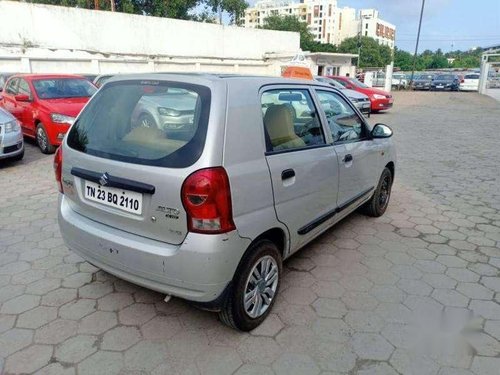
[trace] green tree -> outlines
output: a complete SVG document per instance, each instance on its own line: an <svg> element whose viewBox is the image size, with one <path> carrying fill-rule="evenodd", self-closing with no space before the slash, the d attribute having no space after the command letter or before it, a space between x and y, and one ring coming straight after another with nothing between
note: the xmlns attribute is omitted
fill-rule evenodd
<svg viewBox="0 0 500 375"><path fill-rule="evenodd" d="M228 13L232 23L239 24L244 11L248 7L248 3L244 0L115 0L115 11L129 13L189 20L190 19L203 22L214 22L215 20L207 10L193 14L193 10L198 7L204 5L216 11L220 10ZM81 8L94 9L94 0L27 0L30 2ZM110 10L111 6L111 0L99 0L99 9L104 10Z"/></svg>
<svg viewBox="0 0 500 375"><path fill-rule="evenodd" d="M314 37L310 32L306 23L301 21L297 16L288 15L284 16L274 15L276 16L270 16L264 19L264 23L263 28L265 29L283 31L289 31L298 32L300 35L300 46L302 50L310 50L310 47L315 44Z"/></svg>
<svg viewBox="0 0 500 375"><path fill-rule="evenodd" d="M407 51L401 50L396 47L395 46L394 53L394 67L397 67L401 69L399 70L407 71L411 70L413 65L413 55Z"/></svg>
<svg viewBox="0 0 500 375"><path fill-rule="evenodd" d="M443 54L441 49L438 49L432 56L430 62L430 64L425 68L430 69L439 69L448 68L449 64L447 59Z"/></svg>
<svg viewBox="0 0 500 375"><path fill-rule="evenodd" d="M300 47L303 51L318 52L337 52L336 46L315 41L313 34L309 31L308 26L305 22L301 21L297 16L291 15L279 16L281 15L273 15L275 16L270 16L264 19L264 29L283 31L289 31L298 32L300 35Z"/></svg>
<svg viewBox="0 0 500 375"><path fill-rule="evenodd" d="M206 5L211 8L212 12L220 14L225 11L229 14L231 24L241 25L241 20L244 14L245 9L248 7L248 3L244 0L206 0Z"/></svg>
<svg viewBox="0 0 500 375"><path fill-rule="evenodd" d="M370 37L362 36L361 38L353 37L343 40L338 48L339 52L357 54L359 45L361 50L359 67L383 67L391 63L392 59L392 52L389 46L379 44L376 40Z"/></svg>

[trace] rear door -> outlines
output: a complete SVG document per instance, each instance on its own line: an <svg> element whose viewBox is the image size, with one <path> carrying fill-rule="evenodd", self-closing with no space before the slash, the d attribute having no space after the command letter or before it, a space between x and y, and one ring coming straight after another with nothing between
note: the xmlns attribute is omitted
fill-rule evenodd
<svg viewBox="0 0 500 375"><path fill-rule="evenodd" d="M24 102L17 102L19 109L20 123L21 121L23 127L24 133L27 133L33 135L35 134L33 114L33 109L32 105L33 95L28 83L25 79L19 78L18 93L20 95L28 95L32 101Z"/></svg>
<svg viewBox="0 0 500 375"><path fill-rule="evenodd" d="M200 85L158 81L121 81L107 84L97 93L82 112L69 132L63 150L63 190L71 209L94 221L151 239L173 244L181 244L187 233L187 222L181 199L181 188L185 179L192 171L191 167L199 160L204 148L210 114L211 100L211 91L209 87ZM179 97L169 102L170 92L174 90L183 90L185 101L179 104ZM148 96L155 96L161 105L142 106ZM191 110L191 116L177 116L181 104L184 111ZM154 120L146 125L138 120L146 114Z"/></svg>
<svg viewBox="0 0 500 375"><path fill-rule="evenodd" d="M288 227L290 234L290 248L292 252L313 238L326 226L328 221L334 215L337 197L338 170L337 157L318 115L312 93L306 86L266 88L261 94L261 100L267 148L266 158L271 175L277 218Z"/></svg>
<svg viewBox="0 0 500 375"><path fill-rule="evenodd" d="M16 96L18 92L18 88L19 78L14 77L9 80L5 86L5 90L2 94L3 99L2 100L2 104L4 108L8 111L21 122L21 112L17 102L15 99L15 94Z"/></svg>
<svg viewBox="0 0 500 375"><path fill-rule="evenodd" d="M381 146L374 143L368 136L369 130L363 118L359 115L350 102L338 93L333 91L318 89L316 91L329 127L338 159L339 169L339 183L337 204L339 212L371 193L375 187L381 172L378 163L382 151Z"/></svg>

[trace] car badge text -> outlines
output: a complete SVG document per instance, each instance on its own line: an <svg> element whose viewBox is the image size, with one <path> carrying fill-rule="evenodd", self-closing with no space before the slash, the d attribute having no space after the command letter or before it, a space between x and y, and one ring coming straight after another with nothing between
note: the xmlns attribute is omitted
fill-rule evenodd
<svg viewBox="0 0 500 375"><path fill-rule="evenodd" d="M106 172L104 173L103 173L99 180L99 183L103 186L107 185L109 180L109 176L107 172Z"/></svg>

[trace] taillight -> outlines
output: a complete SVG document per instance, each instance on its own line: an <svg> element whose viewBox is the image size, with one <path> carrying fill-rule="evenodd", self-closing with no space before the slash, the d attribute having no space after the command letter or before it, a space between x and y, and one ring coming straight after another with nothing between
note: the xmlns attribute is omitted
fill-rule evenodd
<svg viewBox="0 0 500 375"><path fill-rule="evenodd" d="M232 216L232 212L231 195L229 181L226 171L223 167L216 167L198 170L187 177L183 184L181 192L182 202L187 214L188 226L189 231L198 233L213 234L223 233L231 231L235 229Z"/></svg>
<svg viewBox="0 0 500 375"><path fill-rule="evenodd" d="M64 193L63 191L62 180L62 160L63 162L62 155L62 146L59 146L55 152L53 166L55 174L56 182L57 180L59 192Z"/></svg>

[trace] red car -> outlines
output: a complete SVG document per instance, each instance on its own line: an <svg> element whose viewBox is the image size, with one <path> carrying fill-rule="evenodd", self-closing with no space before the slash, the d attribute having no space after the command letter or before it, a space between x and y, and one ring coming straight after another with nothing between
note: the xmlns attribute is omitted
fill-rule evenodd
<svg viewBox="0 0 500 375"><path fill-rule="evenodd" d="M362 93L368 96L370 100L371 104L371 111L376 112L382 110L387 110L393 106L393 98L391 94L383 90L371 87L369 87L355 78L348 77L334 76L329 76L338 82L348 89L354 90Z"/></svg>
<svg viewBox="0 0 500 375"><path fill-rule="evenodd" d="M19 74L9 78L0 94L0 105L16 117L21 124L23 135L34 138L43 153L53 153L60 144L65 134L81 110L90 98L97 90L95 86L83 77L74 75L52 75L30 74Z"/></svg>

